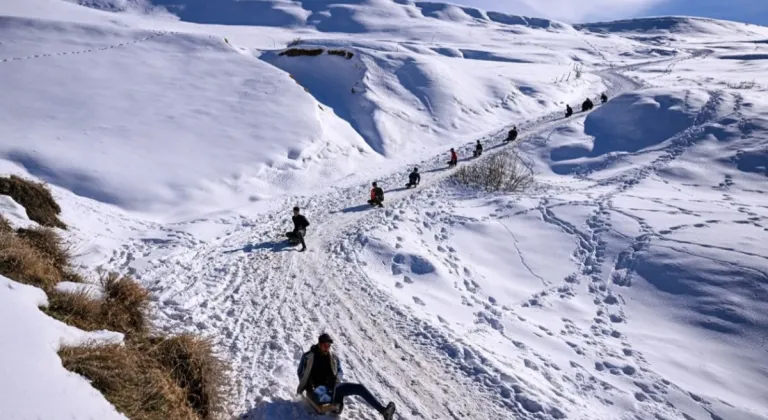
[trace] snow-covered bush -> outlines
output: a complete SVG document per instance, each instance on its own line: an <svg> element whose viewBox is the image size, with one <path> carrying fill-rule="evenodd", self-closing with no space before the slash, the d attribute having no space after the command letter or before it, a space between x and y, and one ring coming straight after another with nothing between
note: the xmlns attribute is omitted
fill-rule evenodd
<svg viewBox="0 0 768 420"><path fill-rule="evenodd" d="M527 164L512 150L506 150L481 159L477 162L460 167L453 176L457 181L465 185L491 192L495 191L512 192L524 190L533 182L533 173L531 167Z"/></svg>

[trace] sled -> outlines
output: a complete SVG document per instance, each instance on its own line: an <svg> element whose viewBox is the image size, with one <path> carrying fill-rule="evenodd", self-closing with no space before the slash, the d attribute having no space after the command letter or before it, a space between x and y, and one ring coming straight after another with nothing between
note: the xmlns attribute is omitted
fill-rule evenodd
<svg viewBox="0 0 768 420"><path fill-rule="evenodd" d="M339 404L335 404L329 403L321 404L316 402L305 394L302 394L302 397L305 401L313 410L316 414L321 415L327 415L338 416L344 410Z"/></svg>
<svg viewBox="0 0 768 420"><path fill-rule="evenodd" d="M409 184L411 183L407 184L406 183L405 188L411 189L409 188L414 188L418 186L418 184Z"/></svg>
<svg viewBox="0 0 768 420"><path fill-rule="evenodd" d="M293 232L288 232L284 235L288 238L288 243L291 245L298 245L301 243L298 238L299 237L295 236Z"/></svg>

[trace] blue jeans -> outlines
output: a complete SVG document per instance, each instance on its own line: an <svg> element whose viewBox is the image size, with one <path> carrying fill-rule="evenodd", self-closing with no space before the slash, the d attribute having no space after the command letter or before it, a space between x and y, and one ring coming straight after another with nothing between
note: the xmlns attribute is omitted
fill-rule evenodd
<svg viewBox="0 0 768 420"><path fill-rule="evenodd" d="M383 412L385 408L370 392L365 386L355 383L341 383L336 386L333 402L336 403L343 403L343 398L350 396L358 396L367 402L374 409L379 412Z"/></svg>

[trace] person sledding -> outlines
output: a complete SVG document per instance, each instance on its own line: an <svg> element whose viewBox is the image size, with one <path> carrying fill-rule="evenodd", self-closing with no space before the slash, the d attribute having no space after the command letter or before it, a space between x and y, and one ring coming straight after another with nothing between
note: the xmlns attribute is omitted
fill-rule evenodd
<svg viewBox="0 0 768 420"><path fill-rule="evenodd" d="M392 420L396 409L394 402L390 402L386 407L363 385L355 383L342 382L344 372L338 356L330 350L334 340L326 333L322 333L318 339L318 343L314 345L301 357L297 371L299 382L297 394L304 395L319 408L335 408L335 411L340 413L343 409L345 397L354 396L360 397L370 406L382 415L385 420Z"/></svg>
<svg viewBox="0 0 768 420"><path fill-rule="evenodd" d="M518 133L516 126L514 126L508 133L507 137L505 138L504 143L513 142L517 139Z"/></svg>
<svg viewBox="0 0 768 420"><path fill-rule="evenodd" d="M310 224L304 216L300 214L300 210L299 207L293 207L293 214L292 219L294 226L293 231L286 234L290 242L297 244L301 244L302 248L298 251L303 253L306 249L306 245L304 239L306 233L306 229Z"/></svg>
<svg viewBox="0 0 768 420"><path fill-rule="evenodd" d="M606 94L607 93L602 93L601 96L601 101L603 104L607 102L608 98Z"/></svg>
<svg viewBox="0 0 768 420"><path fill-rule="evenodd" d="M420 182L420 175L418 172L418 168L414 168L412 172L409 175L409 181L407 185L406 183L406 188L409 188L418 186Z"/></svg>
<svg viewBox="0 0 768 420"><path fill-rule="evenodd" d="M473 153L473 157L478 157L482 155L483 151L483 147L479 139L477 141L474 152Z"/></svg>
<svg viewBox="0 0 768 420"><path fill-rule="evenodd" d="M451 167L456 166L458 161L458 156L453 147L450 150L450 161L448 162L448 166Z"/></svg>
<svg viewBox="0 0 768 420"><path fill-rule="evenodd" d="M367 202L372 206L383 207L384 193L382 189L378 186L376 182L372 182L372 188L370 192L370 200Z"/></svg>
<svg viewBox="0 0 768 420"><path fill-rule="evenodd" d="M566 108L565 117L568 118L572 116L573 114L573 110L568 103L567 105L566 103Z"/></svg>
<svg viewBox="0 0 768 420"><path fill-rule="evenodd" d="M588 98L583 102L582 107L582 112L585 112L593 109L594 105L592 101Z"/></svg>

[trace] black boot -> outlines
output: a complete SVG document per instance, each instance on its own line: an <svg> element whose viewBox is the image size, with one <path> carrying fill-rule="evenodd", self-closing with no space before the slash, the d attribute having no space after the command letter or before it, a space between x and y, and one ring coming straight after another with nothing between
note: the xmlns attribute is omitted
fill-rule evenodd
<svg viewBox="0 0 768 420"><path fill-rule="evenodd" d="M383 415L384 420L392 420L396 409L395 404L394 402L390 402L381 414Z"/></svg>

